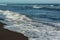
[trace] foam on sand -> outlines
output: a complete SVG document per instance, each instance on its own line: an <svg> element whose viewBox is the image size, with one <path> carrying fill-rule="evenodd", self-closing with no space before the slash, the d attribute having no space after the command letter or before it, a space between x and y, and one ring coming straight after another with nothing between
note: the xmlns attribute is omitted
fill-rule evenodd
<svg viewBox="0 0 60 40"><path fill-rule="evenodd" d="M0 10L0 15L3 15L2 18L5 20L0 20L2 22L6 23L8 24L4 26L4 28L9 30L21 33L30 38L28 39L31 40L60 40L60 31L58 31L55 29L56 28L51 25L47 25L44 23L39 22L41 23L39 23L34 21L33 23L33 20L29 18L24 15L14 12L10 11L7 10L7 11ZM1 16L0 17L1 19Z"/></svg>

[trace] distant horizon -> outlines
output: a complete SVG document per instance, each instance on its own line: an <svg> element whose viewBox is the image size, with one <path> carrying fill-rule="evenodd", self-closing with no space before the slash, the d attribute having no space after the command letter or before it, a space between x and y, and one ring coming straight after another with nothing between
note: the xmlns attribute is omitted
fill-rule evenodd
<svg viewBox="0 0 60 40"><path fill-rule="evenodd" d="M60 0L0 0L0 5L1 3L4 4L60 4Z"/></svg>
<svg viewBox="0 0 60 40"><path fill-rule="evenodd" d="M60 3L0 3L1 4L60 4Z"/></svg>

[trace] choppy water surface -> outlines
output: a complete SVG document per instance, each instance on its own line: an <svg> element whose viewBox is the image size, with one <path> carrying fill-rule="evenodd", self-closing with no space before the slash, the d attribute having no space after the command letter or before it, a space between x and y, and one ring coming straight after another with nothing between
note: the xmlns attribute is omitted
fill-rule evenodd
<svg viewBox="0 0 60 40"><path fill-rule="evenodd" d="M7 25L6 24L4 28L9 30L21 33L30 38L28 39L31 40L60 40L60 34L59 36L60 32L60 10L59 8L58 10L59 6L55 7L57 6L51 6L50 8L50 5L45 7L46 6L42 6L30 5L0 5L0 22L6 23ZM46 7L47 7L47 8L46 9ZM52 10L52 8L53 8L53 9Z"/></svg>

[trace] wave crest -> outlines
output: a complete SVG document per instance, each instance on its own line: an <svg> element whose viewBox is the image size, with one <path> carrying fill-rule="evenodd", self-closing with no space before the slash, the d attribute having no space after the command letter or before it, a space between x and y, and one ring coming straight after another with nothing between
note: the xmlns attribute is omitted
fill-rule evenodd
<svg viewBox="0 0 60 40"><path fill-rule="evenodd" d="M14 12L10 11L6 10L8 11L4 11L0 10L1 13L0 14L2 13L2 16L3 14L6 18L6 20L11 21L21 20L22 21L32 21L32 20L24 15Z"/></svg>

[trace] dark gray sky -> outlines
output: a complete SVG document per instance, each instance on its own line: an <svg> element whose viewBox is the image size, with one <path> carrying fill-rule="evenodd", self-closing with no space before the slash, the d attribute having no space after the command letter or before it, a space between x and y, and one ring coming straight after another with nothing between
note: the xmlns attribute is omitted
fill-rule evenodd
<svg viewBox="0 0 60 40"><path fill-rule="evenodd" d="M60 0L0 0L0 3L60 3Z"/></svg>

